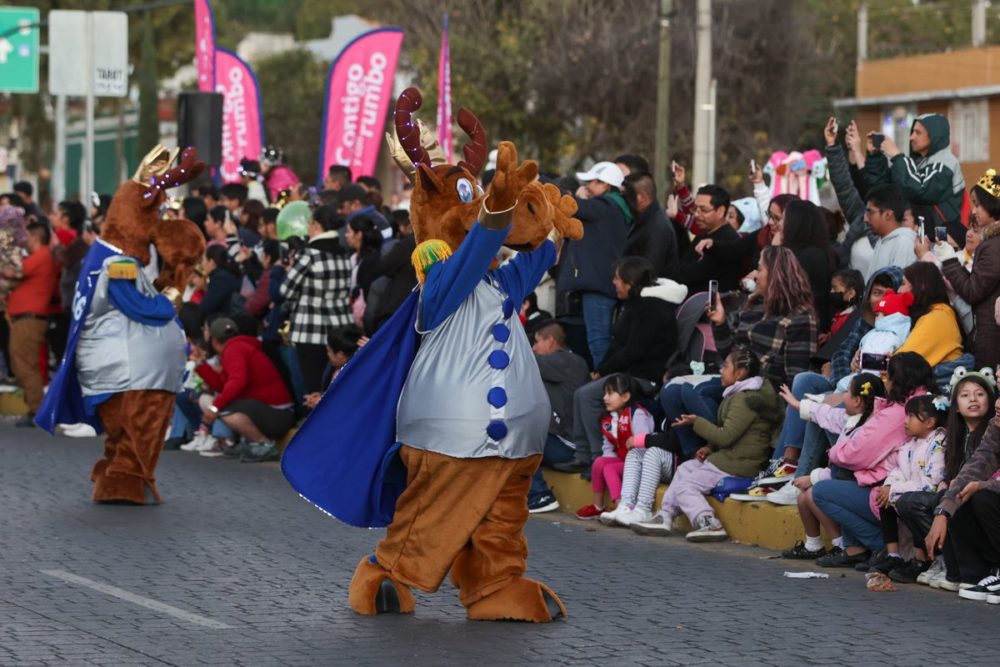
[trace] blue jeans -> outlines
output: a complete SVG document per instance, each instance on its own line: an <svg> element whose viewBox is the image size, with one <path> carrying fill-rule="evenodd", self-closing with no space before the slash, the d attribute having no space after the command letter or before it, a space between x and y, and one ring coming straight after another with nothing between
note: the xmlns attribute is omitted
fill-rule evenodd
<svg viewBox="0 0 1000 667"><path fill-rule="evenodd" d="M785 448L789 446L799 448L803 446L807 422L802 419L797 409L787 406L782 430L777 441L772 458L779 460L783 457ZM826 377L820 374L811 372L801 372L794 377L791 388L795 398L801 400L806 393L826 393L834 389L834 384Z"/></svg>
<svg viewBox="0 0 1000 667"><path fill-rule="evenodd" d="M820 481L812 487L813 498L818 508L841 526L845 546L863 546L873 551L879 550L884 547L880 521L872 512L869 505L870 489L859 485L855 482L832 479Z"/></svg>
<svg viewBox="0 0 1000 667"><path fill-rule="evenodd" d="M175 396L175 408L172 419L172 424L168 438L185 438L194 434L201 422L202 412L196 401L198 397L190 390L183 390Z"/></svg>
<svg viewBox="0 0 1000 667"><path fill-rule="evenodd" d="M806 425L796 472L794 476L796 478L809 475L815 468L819 467L823 455L836 440L838 436L830 433L815 423L809 422Z"/></svg>
<svg viewBox="0 0 1000 667"><path fill-rule="evenodd" d="M566 444L558 437L550 433L547 437L544 447L543 456L543 465L551 466L558 463L564 463L574 460L575 454L575 450Z"/></svg>
<svg viewBox="0 0 1000 667"><path fill-rule="evenodd" d="M616 299L597 292L583 292L581 298L588 345L592 359L593 367L597 368L603 360L610 345L611 339L613 313L617 303Z"/></svg>
<svg viewBox="0 0 1000 667"><path fill-rule="evenodd" d="M721 378L714 377L698 385L682 382L667 384L660 393L660 401L669 424L683 414L693 414L706 418L714 424L718 418L718 408L722 398ZM686 459L690 458L705 442L695 434L692 426L674 428Z"/></svg>

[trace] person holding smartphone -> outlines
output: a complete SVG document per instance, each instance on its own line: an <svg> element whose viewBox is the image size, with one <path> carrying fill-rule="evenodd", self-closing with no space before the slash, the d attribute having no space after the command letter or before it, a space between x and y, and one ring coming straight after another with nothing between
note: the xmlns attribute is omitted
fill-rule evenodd
<svg viewBox="0 0 1000 667"><path fill-rule="evenodd" d="M965 185L960 164L950 147L950 123L943 114L930 113L917 117L911 125L909 155L904 155L891 136L869 131L867 138L867 153L864 169L865 178L870 186L893 183L913 205L915 216L923 215L929 227L946 226L949 234L960 246L964 245L965 229L961 217Z"/></svg>

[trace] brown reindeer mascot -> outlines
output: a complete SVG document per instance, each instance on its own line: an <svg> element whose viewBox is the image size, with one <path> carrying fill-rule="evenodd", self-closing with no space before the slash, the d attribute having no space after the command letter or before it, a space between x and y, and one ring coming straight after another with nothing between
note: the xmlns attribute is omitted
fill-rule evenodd
<svg viewBox="0 0 1000 667"><path fill-rule="evenodd" d="M159 220L166 190L194 179L205 166L196 160L194 148L185 149L177 165L171 167L177 155L157 146L144 158L135 177L122 185L114 196L100 237L92 246L82 265L73 304L73 317L66 354L35 421L51 432L60 423L86 422L105 433L105 456L94 465L91 475L94 501L154 505L160 501L154 473L185 365L185 337L175 318L175 305L205 247L204 237L195 224L186 220ZM146 271L159 268L159 275L151 280Z"/></svg>
<svg viewBox="0 0 1000 667"><path fill-rule="evenodd" d="M389 526L385 538L358 564L349 591L350 606L360 614L414 611L412 588L435 592L449 572L470 619L547 622L566 613L556 594L541 582L524 577L528 547L522 531L528 516L526 499L532 475L538 466L551 412L531 347L517 314L524 297L530 294L557 257L550 232L580 239L582 231L573 199L538 181L535 161L518 162L515 146L500 142L496 175L485 195L475 180L486 159L486 132L472 113L462 109L458 122L471 138L458 165L434 164L411 115L422 103L417 89L405 90L396 105L397 160L414 181L410 212L418 245L413 258L420 285L394 316L347 365L287 449L281 465L292 485L305 497L344 522L360 526ZM497 266L502 245L520 251L514 259ZM360 397L377 397L378 406L359 406Z"/></svg>

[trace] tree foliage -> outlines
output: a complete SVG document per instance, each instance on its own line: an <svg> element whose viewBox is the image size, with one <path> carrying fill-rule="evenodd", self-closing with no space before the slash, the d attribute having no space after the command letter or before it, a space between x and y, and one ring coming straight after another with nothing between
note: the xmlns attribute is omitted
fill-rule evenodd
<svg viewBox="0 0 1000 667"><path fill-rule="evenodd" d="M304 183L315 182L318 162L318 146L320 141L325 90L326 65L316 61L307 50L292 50L253 63L262 92L262 106L266 135L265 142L278 145L285 151L286 161L293 166Z"/></svg>

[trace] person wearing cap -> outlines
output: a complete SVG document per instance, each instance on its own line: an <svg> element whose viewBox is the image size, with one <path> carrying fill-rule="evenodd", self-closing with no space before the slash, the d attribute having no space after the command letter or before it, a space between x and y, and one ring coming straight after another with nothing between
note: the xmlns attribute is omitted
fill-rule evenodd
<svg viewBox="0 0 1000 667"><path fill-rule="evenodd" d="M596 163L589 171L576 173L579 181L583 182L575 197L578 208L576 216L584 225L585 233L581 240L565 240L561 253L557 278L558 315L582 316L593 367L599 365L606 353L611 341L612 316L617 302L613 285L613 265L622 255L633 217L632 212L620 192L624 177L620 168L612 162ZM578 303L580 308L569 305Z"/></svg>
<svg viewBox="0 0 1000 667"><path fill-rule="evenodd" d="M199 401L203 411L203 420L210 425L217 418L248 442L240 460L254 462L280 459L280 452L275 441L285 435L295 423L292 397L278 370L264 352L261 342L255 336L241 335L235 320L220 316L210 324L211 345L221 360L221 370L217 370L205 361L194 370L216 394L213 398L203 395Z"/></svg>

